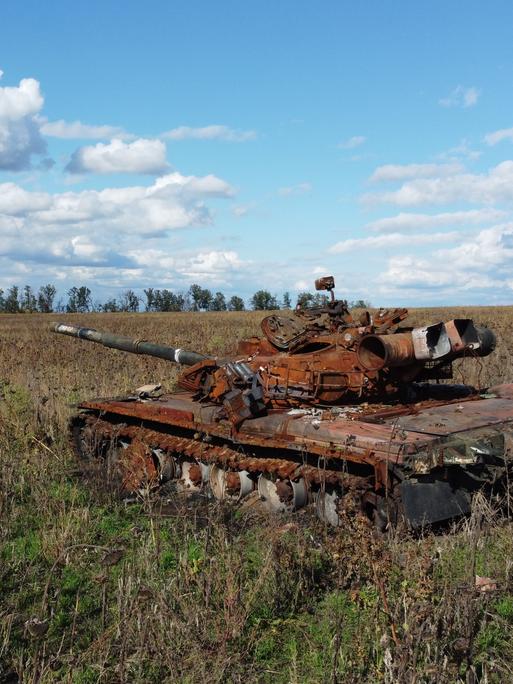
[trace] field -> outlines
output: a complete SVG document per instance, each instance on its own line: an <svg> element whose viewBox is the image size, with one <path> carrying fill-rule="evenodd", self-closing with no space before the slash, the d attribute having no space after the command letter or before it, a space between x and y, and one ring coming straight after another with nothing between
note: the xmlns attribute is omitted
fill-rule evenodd
<svg viewBox="0 0 513 684"><path fill-rule="evenodd" d="M0 682L274 682L513 682L513 525L495 518L484 500L477 505L471 519L459 524L452 534L377 538L361 518L350 519L339 531L327 529L307 511L281 519L212 502L192 510L186 500L164 516L151 496L127 505L100 488L92 489L79 477L67 442L66 425L73 403L89 397L121 394L151 381L173 388L177 370L165 361L127 355L84 342L53 335L47 330L51 315L0 315ZM263 313L194 314L94 314L59 318L203 352L230 352L240 338L256 332ZM409 320L416 324L469 315L497 330L499 342L497 352L485 360L459 363L455 381L485 386L513 380L512 307L449 310L416 310ZM493 578L495 589L485 592L476 590L476 576Z"/></svg>

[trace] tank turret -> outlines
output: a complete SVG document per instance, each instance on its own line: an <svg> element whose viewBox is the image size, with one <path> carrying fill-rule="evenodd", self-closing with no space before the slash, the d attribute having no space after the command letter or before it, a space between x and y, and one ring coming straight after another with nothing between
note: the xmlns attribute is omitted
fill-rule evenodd
<svg viewBox="0 0 513 684"><path fill-rule="evenodd" d="M496 343L493 331L477 326L469 319L459 319L412 329L401 325L408 313L406 309L380 310L375 314L363 310L356 319L344 300L336 300L333 293L334 279L329 276L316 281L316 289L328 291L332 297L320 306L296 309L291 315L274 314L264 318L261 325L264 336L241 341L235 358L220 360L190 351L77 326L55 323L51 328L55 332L99 343L104 346L132 353L150 355L186 366L177 381L180 387L193 393L196 398L222 404L233 423L239 424L245 419L258 416L268 409L287 406L350 404L366 401L378 402L392 399L399 394L415 399L415 383L452 378L452 361L465 356L482 357L492 352Z"/></svg>

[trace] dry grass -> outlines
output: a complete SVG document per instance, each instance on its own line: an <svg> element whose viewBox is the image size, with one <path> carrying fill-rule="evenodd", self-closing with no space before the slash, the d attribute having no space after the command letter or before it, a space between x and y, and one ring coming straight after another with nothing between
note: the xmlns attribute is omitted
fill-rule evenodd
<svg viewBox="0 0 513 684"><path fill-rule="evenodd" d="M206 502L179 502L173 513L162 517L151 497L128 506L86 486L77 476L64 433L71 403L93 396L120 394L154 380L172 389L177 370L162 360L131 356L49 333L49 317L38 315L0 316L0 682L354 682L512 682L513 633L512 534L511 524L497 522L484 501L453 536L375 540L361 519L350 519L340 531L327 530L306 512L281 520ZM62 317L88 325L200 351L230 352L238 339L257 332L263 313L219 314L108 314ZM469 315L497 330L499 351L478 363L460 362L457 380L485 386L513 379L513 351L509 333L513 318L513 308L485 308L468 310L418 310L410 318L416 324ZM488 594L474 590L475 574L494 578L498 588Z"/></svg>

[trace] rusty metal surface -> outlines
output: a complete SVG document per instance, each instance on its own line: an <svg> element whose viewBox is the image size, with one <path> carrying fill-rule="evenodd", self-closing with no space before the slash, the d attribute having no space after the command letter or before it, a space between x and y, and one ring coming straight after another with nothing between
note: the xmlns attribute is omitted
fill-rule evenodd
<svg viewBox="0 0 513 684"><path fill-rule="evenodd" d="M134 425L115 424L92 415L84 418L84 424L93 431L97 440L101 438L118 439L125 437L143 443L152 448L158 448L178 457L190 459L206 463L217 463L228 469L245 470L251 473L271 473L282 479L296 479L302 477L309 482L321 483L342 484L347 487L351 483L357 482L361 485L365 478L356 478L343 471L326 468L324 464L316 467L283 458L265 458L252 456L227 446L218 446L190 438L164 434L158 431ZM140 450L133 451L138 462Z"/></svg>
<svg viewBox="0 0 513 684"><path fill-rule="evenodd" d="M195 403L191 396L184 393L163 397L157 400L124 402L103 400L83 403L82 407L106 414L125 416L143 422L159 423L163 425L203 432L229 441L236 444L309 453L327 458L372 464L381 459L401 464L407 455L436 444L441 436L452 435L490 425L496 426L513 421L513 404L511 400L495 398L480 399L476 398L448 403L428 401L416 407L372 408L335 413L329 410L302 413L280 410L246 421L236 430L225 420L219 420L219 406ZM513 395L513 386L503 386L502 393Z"/></svg>
<svg viewBox="0 0 513 684"><path fill-rule="evenodd" d="M513 402L509 399L490 398L478 401L447 405L425 410L414 416L404 416L396 419L395 424L397 428L415 433L420 433L440 436L454 434L487 426L494 426L513 421Z"/></svg>
<svg viewBox="0 0 513 684"><path fill-rule="evenodd" d="M513 400L513 384L502 384L488 388L487 393L490 397L495 396L504 399L508 399Z"/></svg>

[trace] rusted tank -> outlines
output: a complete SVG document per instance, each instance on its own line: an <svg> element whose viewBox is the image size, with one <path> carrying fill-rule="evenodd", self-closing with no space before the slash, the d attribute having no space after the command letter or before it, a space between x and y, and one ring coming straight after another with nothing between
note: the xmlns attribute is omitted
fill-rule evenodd
<svg viewBox="0 0 513 684"><path fill-rule="evenodd" d="M417 328L406 327L407 309L365 311L353 316L345 301L334 299L332 277L316 280L316 287L332 293L323 306L270 315L262 321L263 336L242 340L233 358L219 358L66 324L52 324L53 331L134 353L153 355L184 366L178 381L180 390L167 395L147 385L125 398L86 400L70 426L78 456L92 456L113 474L126 492L157 486L174 479L180 487L196 492L209 487L216 498L238 501L256 491L267 507L277 511L291 511L310 504L324 522L340 525L345 511L361 510L381 529L401 518L413 529L453 519L470 512L473 494L482 490L500 505L507 497L513 429L513 383L479 390L469 386L450 384L453 360L463 357L482 357L494 352L495 334L465 318Z"/></svg>

